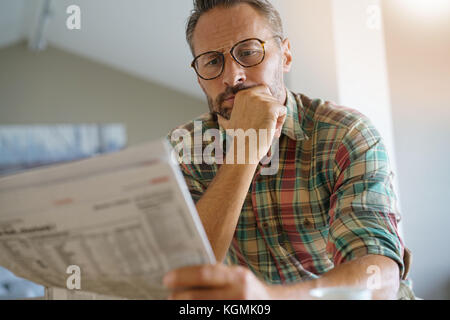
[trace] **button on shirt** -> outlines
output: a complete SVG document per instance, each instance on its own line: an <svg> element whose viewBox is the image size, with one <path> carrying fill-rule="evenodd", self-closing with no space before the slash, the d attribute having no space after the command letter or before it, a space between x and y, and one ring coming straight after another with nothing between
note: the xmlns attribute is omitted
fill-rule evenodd
<svg viewBox="0 0 450 320"><path fill-rule="evenodd" d="M259 164L247 194L225 262L246 266L260 279L271 284L293 283L316 278L339 264L369 254L374 254L389 257L398 263L401 278L405 280L409 266L404 263L404 246L397 229L399 214L392 181L393 175L384 143L379 133L367 118L357 111L320 100L312 100L303 95L291 93L288 89L286 102L287 114L279 142L279 168L273 175L262 175L261 170L269 165ZM181 163L180 167L195 204L201 198L218 171L220 164L203 163ZM223 138L226 132L219 125L214 115L207 113L178 128L189 134L193 146L195 137L201 137L210 129L218 129ZM192 154L199 155L213 140L203 140L201 148L192 147ZM181 142L172 135L173 131L167 136L174 147Z"/></svg>

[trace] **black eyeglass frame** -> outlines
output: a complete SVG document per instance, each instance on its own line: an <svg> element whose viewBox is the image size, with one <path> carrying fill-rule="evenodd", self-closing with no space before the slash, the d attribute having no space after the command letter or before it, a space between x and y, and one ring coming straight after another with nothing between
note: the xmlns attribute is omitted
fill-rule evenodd
<svg viewBox="0 0 450 320"><path fill-rule="evenodd" d="M260 64L264 61L266 53L265 47L266 41L261 40L257 38L250 38L238 42L231 48L229 52L233 59L241 66L245 68L248 68L256 66ZM209 51L204 53L203 53L194 58L194 59L191 64L191 66L195 71L198 76L202 79L207 81L216 79L221 76L224 70L225 64L225 57L224 53L217 51ZM253 65L247 66L240 63L233 53L234 49L239 45L250 40L254 40L259 41L261 45L263 50L263 56L260 62L257 63ZM222 64L222 68L220 72L216 77L210 78L206 78L202 77L195 66L196 61L202 56L208 54L212 54L210 53L215 53L219 54L222 58L223 63Z"/></svg>

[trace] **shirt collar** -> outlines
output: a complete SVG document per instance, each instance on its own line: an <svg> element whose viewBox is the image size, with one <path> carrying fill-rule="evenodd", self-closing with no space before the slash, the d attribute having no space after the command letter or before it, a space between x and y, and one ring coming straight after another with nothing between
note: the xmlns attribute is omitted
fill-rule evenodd
<svg viewBox="0 0 450 320"><path fill-rule="evenodd" d="M287 113L285 122L282 128L282 134L286 135L291 139L296 141L305 139L305 135L302 129L300 121L299 112L303 107L301 104L301 101L297 100L294 95L290 90L286 89L287 97L285 106L287 107Z"/></svg>

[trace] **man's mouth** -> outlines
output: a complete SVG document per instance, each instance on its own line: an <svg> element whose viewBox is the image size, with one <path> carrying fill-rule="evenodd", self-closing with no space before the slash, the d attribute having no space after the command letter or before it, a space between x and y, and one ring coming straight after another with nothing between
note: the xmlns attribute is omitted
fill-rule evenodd
<svg viewBox="0 0 450 320"><path fill-rule="evenodd" d="M226 99L225 98L225 102L229 102L234 103L235 96L232 96Z"/></svg>

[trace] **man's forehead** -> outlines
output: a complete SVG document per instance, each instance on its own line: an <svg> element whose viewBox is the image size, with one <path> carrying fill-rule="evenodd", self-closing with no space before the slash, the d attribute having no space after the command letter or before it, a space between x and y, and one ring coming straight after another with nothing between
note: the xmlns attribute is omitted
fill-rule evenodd
<svg viewBox="0 0 450 320"><path fill-rule="evenodd" d="M193 40L196 55L208 51L223 51L230 48L237 42L249 38L259 38L264 41L270 36L270 32L267 20L263 17L254 9L250 6L246 4L242 4L227 8L216 8L208 12L201 17L198 22L195 30Z"/></svg>

